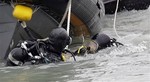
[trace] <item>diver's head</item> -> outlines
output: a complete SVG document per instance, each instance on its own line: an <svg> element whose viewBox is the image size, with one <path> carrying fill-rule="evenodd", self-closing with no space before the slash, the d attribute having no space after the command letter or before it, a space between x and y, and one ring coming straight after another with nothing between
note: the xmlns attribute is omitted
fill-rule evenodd
<svg viewBox="0 0 150 82"><path fill-rule="evenodd" d="M53 48L57 51L62 51L67 45L71 44L71 40L72 41L70 37L67 33L67 31L63 28L59 27L57 28L52 30L49 36L49 41Z"/></svg>
<svg viewBox="0 0 150 82"><path fill-rule="evenodd" d="M97 42L99 46L100 49L105 48L110 44L110 40L111 40L109 36L105 34L97 34L91 39Z"/></svg>

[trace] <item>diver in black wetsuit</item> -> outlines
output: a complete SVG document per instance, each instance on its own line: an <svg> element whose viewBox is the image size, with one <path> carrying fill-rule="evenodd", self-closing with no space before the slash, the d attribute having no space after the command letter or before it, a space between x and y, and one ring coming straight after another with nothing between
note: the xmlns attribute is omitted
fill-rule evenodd
<svg viewBox="0 0 150 82"><path fill-rule="evenodd" d="M65 47L71 43L71 39L70 38L67 34L66 30L62 28L58 28L53 30L52 30L48 38L44 39L38 39L35 41L25 41L21 42L19 46L18 47L13 49L9 54L7 61L7 66L20 66L24 64L26 62L31 62L31 64L51 63L54 63L64 61L62 54L64 51ZM112 46L115 46L124 45L116 41L116 39L111 39L108 35L104 34L99 34L99 33L92 37L90 42L82 46L74 52L68 51L66 51L74 55L81 56L85 55L86 52L92 54L90 53L95 53L102 49ZM75 57L74 60L76 60ZM64 53L67 54L69 53Z"/></svg>
<svg viewBox="0 0 150 82"><path fill-rule="evenodd" d="M70 37L67 34L66 30L63 28L55 28L57 29L53 29L50 34L48 38L46 39L38 39L35 41L24 41L20 43L19 44L16 48L15 48L9 53L7 61L6 66L20 66L24 64L26 62L31 62L31 64L49 63L53 63L63 61L61 54L65 47L71 43Z"/></svg>
<svg viewBox="0 0 150 82"><path fill-rule="evenodd" d="M98 33L92 37L91 40L92 41L90 41L84 45L83 45L76 50L74 54L80 56L82 56L86 54L84 53L91 54L98 52L99 50L107 48L108 47L115 46L119 47L117 46L122 45L123 47L123 44L119 42L117 42L115 38L112 38L112 39L108 36L109 35Z"/></svg>
<svg viewBox="0 0 150 82"><path fill-rule="evenodd" d="M67 34L66 30L63 28L57 28L52 30L48 38L44 39L36 39L32 34L28 28L26 21L30 21L32 17L33 13L32 7L31 9L30 7L23 5L17 5L14 7L13 16L18 20L20 24L23 28L27 34L29 36L30 40L23 41L18 44L16 48L12 49L8 56L6 65L9 66L18 66L22 65L26 62L31 62L33 64L45 63L58 62L62 61L63 59L61 55L61 53L68 44L69 46L70 41L71 41L69 36ZM26 12L28 13L23 13Z"/></svg>

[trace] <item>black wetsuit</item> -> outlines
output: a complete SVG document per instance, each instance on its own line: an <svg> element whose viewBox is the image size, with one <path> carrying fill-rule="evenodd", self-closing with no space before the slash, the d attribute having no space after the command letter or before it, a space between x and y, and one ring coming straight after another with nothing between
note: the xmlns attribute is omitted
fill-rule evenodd
<svg viewBox="0 0 150 82"><path fill-rule="evenodd" d="M7 60L7 64L5 65L10 66L17 66L22 65L26 62L31 62L33 64L42 63L43 61L42 57L39 56L41 56L41 52L43 52L44 55L47 51L46 48L46 47L44 42L30 41L22 41L24 42L20 42L17 46L16 48L12 49L12 50L9 54ZM36 58L39 57L41 58ZM23 45L24 43L24 47Z"/></svg>
<svg viewBox="0 0 150 82"><path fill-rule="evenodd" d="M28 49L23 48L21 44L16 48L13 49L9 54L6 65L9 66L18 66L24 64L24 63L29 61L30 62L33 64L46 63L53 63L62 61L62 57L61 54L64 49L67 46L65 45L69 45L70 41L70 37L67 34L66 30L62 28L57 28L52 30L49 36L49 39L46 41L40 41L42 42L36 41L24 41L26 42L26 46ZM37 58L40 57L42 58ZM32 53L32 57L31 55Z"/></svg>

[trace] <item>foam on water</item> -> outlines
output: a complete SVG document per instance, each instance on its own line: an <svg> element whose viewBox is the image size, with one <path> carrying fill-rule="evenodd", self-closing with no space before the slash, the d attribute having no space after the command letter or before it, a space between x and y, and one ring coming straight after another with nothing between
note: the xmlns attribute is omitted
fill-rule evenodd
<svg viewBox="0 0 150 82"><path fill-rule="evenodd" d="M135 11L135 10L129 12L127 11L119 13L118 12L117 21L117 26L118 34L122 37L120 38L116 37L112 27L113 21L113 16L111 15L106 16L106 20L105 21L107 22L105 26L106 26L103 30L103 32L109 35L109 36L117 38L120 42L124 43L125 46L121 46L117 48L115 47L108 48L100 51L96 54L88 56L87 58L91 58L92 60L87 61L80 63L82 64L78 63L79 64L75 65L76 69L76 72L80 72L80 74L76 74L75 77L85 82L149 82L150 80L150 70L149 72L150 66L150 49L149 51L150 45L150 29L149 25L150 19L150 8L146 10ZM71 78L69 82L72 82L77 80L71 80Z"/></svg>
<svg viewBox="0 0 150 82"><path fill-rule="evenodd" d="M105 53L104 55L108 55L106 57L107 60L108 58L107 64L106 62L105 67L106 73L100 77L94 77L92 81L93 82L149 82L150 80L150 70L149 72L150 66L150 29L149 25L150 19L150 8L147 10L141 11L137 11L123 12L118 14L118 19L117 17L118 22L116 23L117 25L118 32L121 37L122 38L118 38L120 42L122 42L126 45L118 48L112 48L105 50L108 52L106 53L104 51L100 51L99 54L101 54ZM111 26L109 27L104 29L104 32L108 34L113 37L115 37L115 33L113 32L112 31L111 25L106 25L107 26ZM107 21L111 21L111 16L108 16L108 17ZM110 24L110 22L108 23ZM98 62L97 60L96 62Z"/></svg>

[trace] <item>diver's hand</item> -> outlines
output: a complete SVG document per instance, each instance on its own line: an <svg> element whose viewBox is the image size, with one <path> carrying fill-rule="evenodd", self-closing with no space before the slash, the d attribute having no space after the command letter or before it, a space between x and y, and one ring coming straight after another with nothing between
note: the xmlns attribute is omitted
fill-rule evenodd
<svg viewBox="0 0 150 82"><path fill-rule="evenodd" d="M43 58L40 56L34 56L29 59L31 60L39 60Z"/></svg>
<svg viewBox="0 0 150 82"><path fill-rule="evenodd" d="M31 57L31 64L39 64L39 63L42 58L43 57L38 56L35 56Z"/></svg>
<svg viewBox="0 0 150 82"><path fill-rule="evenodd" d="M117 46L118 48L119 45L124 46L122 43L118 42L116 42L118 41L114 38L110 40L110 46Z"/></svg>

